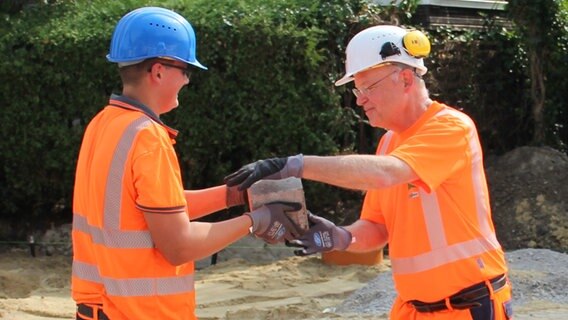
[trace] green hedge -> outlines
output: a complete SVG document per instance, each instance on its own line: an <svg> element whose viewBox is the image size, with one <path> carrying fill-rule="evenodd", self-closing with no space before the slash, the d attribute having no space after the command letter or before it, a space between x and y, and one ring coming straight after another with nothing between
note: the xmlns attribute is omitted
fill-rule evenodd
<svg viewBox="0 0 568 320"><path fill-rule="evenodd" d="M501 14L509 19L510 26L505 27L488 18L482 30L457 30L445 27L440 27L429 31L433 42L433 54L426 63L432 71L428 76L434 76L435 81L430 81L434 97L465 110L477 123L483 145L487 154L501 154L520 146L531 145L539 146L546 145L568 152L568 100L565 93L568 86L568 80L565 75L568 70L568 0L510 0L509 7L515 2L519 2L523 12L533 12L531 17L521 21L509 11ZM535 124L531 95L531 69L533 61L529 58L530 47L536 47L541 55L541 68L545 89L545 97L543 113L544 121L542 130ZM541 28L533 35L524 31L532 23L531 30ZM545 138L543 141L535 141L535 130Z"/></svg>
<svg viewBox="0 0 568 320"><path fill-rule="evenodd" d="M350 38L360 30L383 21L410 23L414 7L388 8L371 7L362 0L191 0L134 1L95 0L91 1L50 0L48 5L13 5L1 7L0 42L0 102L2 106L0 150L0 225L10 223L15 231L11 237L21 237L32 230L45 228L51 223L70 222L73 180L78 149L86 124L106 103L110 94L121 90L116 67L105 60L113 28L122 15L137 7L155 5L173 9L188 18L196 30L198 59L210 69L195 74L190 85L180 94L180 107L164 116L165 122L181 131L176 145L186 188L196 189L220 184L224 175L255 159L299 153L313 154L372 153L382 130L370 128L360 108L355 107L350 85L337 88L332 84L343 72L344 49ZM433 97L465 110L478 124L486 152L503 152L528 143L532 135L531 130L528 66L523 38L514 30L488 26L482 31L464 31L441 28L427 31L432 38L433 52L426 62L430 69L426 78ZM564 11L558 44L552 51L546 65L548 79L547 120L551 145L562 147L568 141L566 97L566 15ZM314 211L340 221L353 219L362 194L305 181L308 205ZM213 221L241 212L232 211L213 216Z"/></svg>
<svg viewBox="0 0 568 320"><path fill-rule="evenodd" d="M356 120L352 107L342 107L332 82L341 74L344 48L349 38L373 20L373 12L367 10L363 1L261 0L235 1L214 0L188 1L59 1L50 5L25 7L18 15L2 15L4 23L0 37L0 50L5 58L0 61L0 90L2 97L0 156L2 201L0 219L13 224L21 235L32 229L46 227L49 223L70 222L73 179L78 150L84 129L89 121L105 104L111 92L120 92L120 84L116 67L105 60L113 28L122 15L139 6L158 5L173 9L188 18L196 30L198 59L210 70L196 73L189 86L180 94L180 107L164 116L165 122L181 131L176 144L187 188L200 188L220 184L224 175L251 161L261 158L299 153L332 154L354 150L355 133L352 128ZM308 199L313 209L334 208L345 192L318 184L307 184Z"/></svg>

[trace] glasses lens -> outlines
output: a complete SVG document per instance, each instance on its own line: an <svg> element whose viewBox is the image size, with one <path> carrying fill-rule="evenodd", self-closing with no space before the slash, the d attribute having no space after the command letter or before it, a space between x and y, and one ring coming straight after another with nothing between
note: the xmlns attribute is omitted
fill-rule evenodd
<svg viewBox="0 0 568 320"><path fill-rule="evenodd" d="M190 79L192 71L191 70L189 65L185 67L180 66L168 63L163 62L159 62L163 65L169 67L175 68L181 70L184 75L189 79Z"/></svg>
<svg viewBox="0 0 568 320"><path fill-rule="evenodd" d="M358 89L354 88L353 90L352 88L352 91L355 96L356 97L358 98L360 94L360 91Z"/></svg>

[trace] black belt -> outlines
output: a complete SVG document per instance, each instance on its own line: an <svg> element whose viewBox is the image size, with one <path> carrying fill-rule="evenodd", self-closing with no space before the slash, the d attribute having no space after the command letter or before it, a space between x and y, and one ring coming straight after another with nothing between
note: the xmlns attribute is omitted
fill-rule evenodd
<svg viewBox="0 0 568 320"><path fill-rule="evenodd" d="M449 297L450 306L454 309L468 309L481 306L481 304L477 301L486 297L491 293L485 282L481 282L481 283L468 287ZM445 299L436 302L428 303L415 300L410 301L410 302L418 312L434 312L448 309ZM493 292L497 292L505 286L507 282L507 279L505 275L501 275L490 280L490 282Z"/></svg>
<svg viewBox="0 0 568 320"><path fill-rule="evenodd" d="M102 309L102 305L97 308L94 308L92 306L85 304L78 304L77 307L77 311L78 315L80 315L89 319L95 319L94 314L94 310L96 309L97 311L97 318L100 320L109 320L108 316L104 313ZM82 320L83 319L78 316L77 317L78 320Z"/></svg>

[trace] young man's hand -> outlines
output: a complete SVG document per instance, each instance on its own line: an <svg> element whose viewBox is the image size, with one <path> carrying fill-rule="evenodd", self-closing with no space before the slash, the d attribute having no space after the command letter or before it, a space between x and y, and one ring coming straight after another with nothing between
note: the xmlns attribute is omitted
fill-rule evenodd
<svg viewBox="0 0 568 320"><path fill-rule="evenodd" d="M236 186L232 187L227 186L226 199L226 204L227 208L230 208L234 206L237 206L246 204L248 200L246 191L240 190L239 191L237 187Z"/></svg>
<svg viewBox="0 0 568 320"><path fill-rule="evenodd" d="M261 207L245 214L251 217L252 222L251 233L262 239L267 243L274 244L297 238L300 234L300 229L285 213L301 210L301 203L289 202L274 202L261 206Z"/></svg>

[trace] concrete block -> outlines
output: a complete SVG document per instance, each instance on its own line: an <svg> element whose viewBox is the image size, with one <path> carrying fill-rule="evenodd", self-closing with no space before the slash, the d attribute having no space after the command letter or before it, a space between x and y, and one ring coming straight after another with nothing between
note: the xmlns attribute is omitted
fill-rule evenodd
<svg viewBox="0 0 568 320"><path fill-rule="evenodd" d="M249 207L253 210L267 203L279 201L300 203L302 206L301 210L286 213L303 231L308 230L309 226L307 216L307 212L305 202L305 197L301 180L300 178L291 177L291 178L276 180L260 180L253 184L248 190Z"/></svg>

